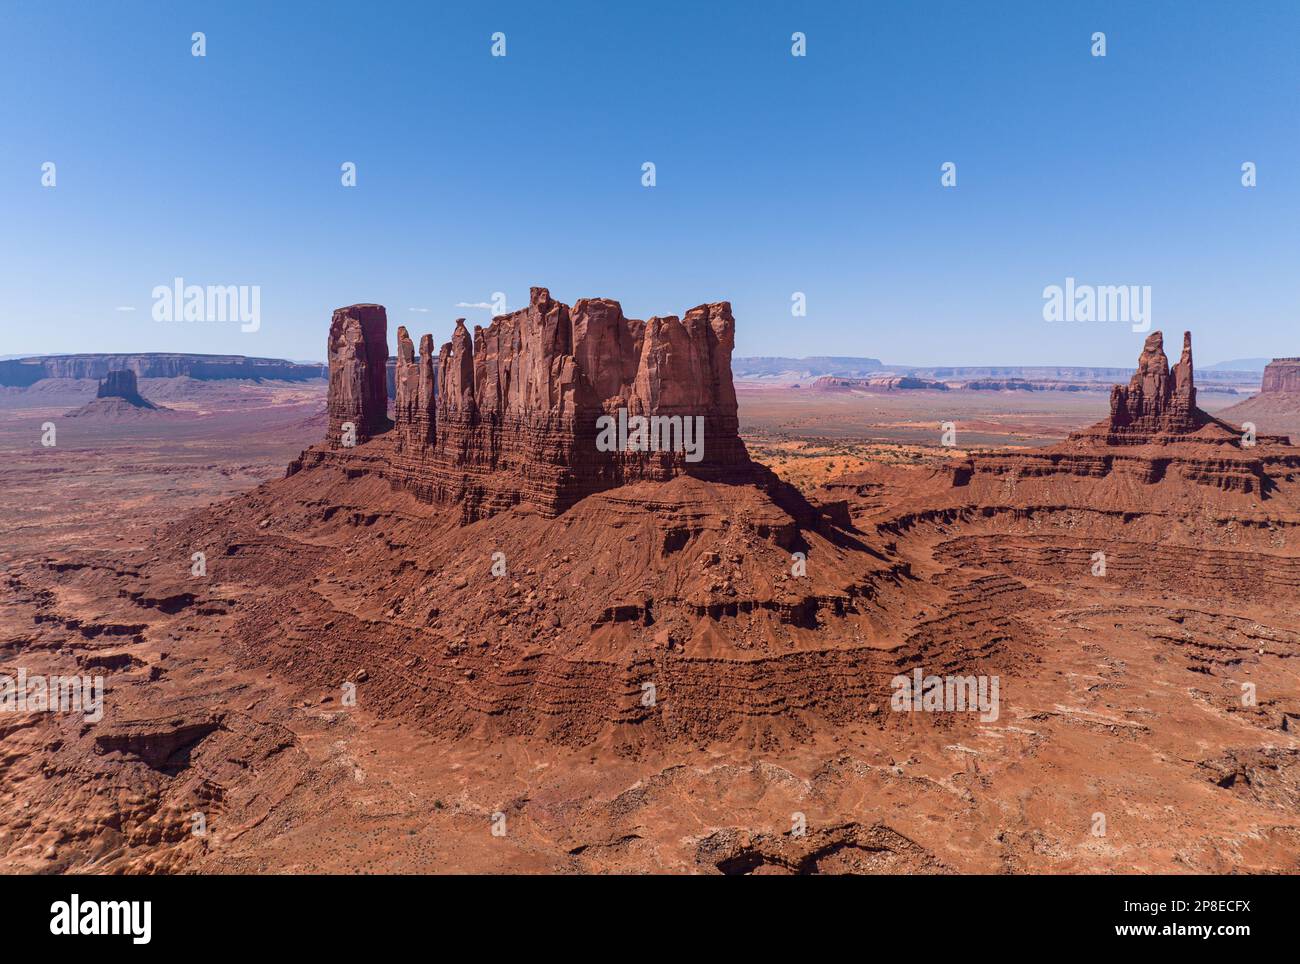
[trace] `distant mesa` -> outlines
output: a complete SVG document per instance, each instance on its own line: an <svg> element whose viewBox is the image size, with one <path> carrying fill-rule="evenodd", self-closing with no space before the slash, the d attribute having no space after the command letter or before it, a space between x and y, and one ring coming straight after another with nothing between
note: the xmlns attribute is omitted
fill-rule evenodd
<svg viewBox="0 0 1300 964"><path fill-rule="evenodd" d="M1240 422L1252 422L1260 431L1286 433L1294 437L1300 436L1300 357L1274 358L1264 369L1259 392L1250 398L1220 412L1220 416Z"/></svg>
<svg viewBox="0 0 1300 964"><path fill-rule="evenodd" d="M773 356L756 356L752 357L739 357L733 360L733 374L738 379L773 380L795 378L802 380L824 375L837 375L847 377L860 377L878 372L886 367L880 359L865 357L843 356L816 356L801 358Z"/></svg>
<svg viewBox="0 0 1300 964"><path fill-rule="evenodd" d="M113 370L131 370L138 378L168 378L187 377L200 380L229 379L263 379L293 381L304 381L324 378L322 365L293 363L282 359L261 358L238 355L216 355L173 353L89 354L35 356L0 361L0 386L28 387L44 379L103 379Z"/></svg>
<svg viewBox="0 0 1300 964"><path fill-rule="evenodd" d="M906 390L920 390L949 391L949 386L944 382L905 375L883 373L861 378L852 378L836 376L824 376L816 378L808 387L815 391L845 391L890 392Z"/></svg>
<svg viewBox="0 0 1300 964"><path fill-rule="evenodd" d="M87 417L106 418L136 417L152 414L173 414L172 410L152 403L139 394L136 375L132 370L110 370L99 383L95 400L67 414L69 418Z"/></svg>
<svg viewBox="0 0 1300 964"><path fill-rule="evenodd" d="M1266 367L1262 377L1261 392L1268 394L1292 394L1300 396L1300 356L1273 359Z"/></svg>

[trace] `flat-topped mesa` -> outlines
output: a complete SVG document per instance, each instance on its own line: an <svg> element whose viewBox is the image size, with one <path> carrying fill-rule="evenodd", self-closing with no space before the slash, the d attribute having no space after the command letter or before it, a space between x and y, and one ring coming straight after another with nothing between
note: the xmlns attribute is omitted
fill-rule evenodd
<svg viewBox="0 0 1300 964"><path fill-rule="evenodd" d="M1261 384L1261 394L1291 394L1300 395L1300 357L1274 358L1265 368Z"/></svg>
<svg viewBox="0 0 1300 964"><path fill-rule="evenodd" d="M386 373L387 351L387 323L385 307L372 304L359 304L335 310L332 317L328 343L329 387L327 408L329 420L327 443L334 448L344 445L346 433L358 444L388 430ZM345 432L344 425L352 425L353 435Z"/></svg>

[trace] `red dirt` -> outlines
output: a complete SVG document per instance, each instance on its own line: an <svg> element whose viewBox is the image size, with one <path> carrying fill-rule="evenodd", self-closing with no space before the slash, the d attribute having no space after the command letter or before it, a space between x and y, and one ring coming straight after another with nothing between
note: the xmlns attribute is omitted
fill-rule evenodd
<svg viewBox="0 0 1300 964"><path fill-rule="evenodd" d="M129 466L143 454L109 445L97 456L34 449L2 471L19 493L64 492L98 470L117 482L96 491L75 534L41 538L66 503L30 507L10 557L2 665L37 672L111 666L103 721L53 714L0 715L0 852L13 870L692 872L1256 872L1300 870L1299 614L1293 604L1300 578L1300 450L1272 440L1243 450L1192 405L1182 411L1201 427L1120 446L1112 425L1033 452L979 454L921 467L882 464L801 493L757 465L735 480L680 474L598 490L555 512L524 499L475 519L393 477L401 435L386 431L352 449L318 449L289 476L189 513L165 500L144 501ZM903 713L891 708L892 677L913 671L1000 678L997 719L967 712ZM240 414L210 425L205 444L258 450L253 473L265 472L275 453L325 433L299 416L272 426ZM128 538L114 538L120 514L136 520ZM192 553L202 551L207 575L191 576ZM207 835L193 834L192 813L205 814Z"/></svg>

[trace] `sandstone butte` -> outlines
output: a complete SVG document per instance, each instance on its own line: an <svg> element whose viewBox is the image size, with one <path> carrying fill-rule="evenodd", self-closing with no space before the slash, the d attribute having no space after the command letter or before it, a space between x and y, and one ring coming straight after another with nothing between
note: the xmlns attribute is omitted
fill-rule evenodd
<svg viewBox="0 0 1300 964"><path fill-rule="evenodd" d="M1291 394L1300 395L1300 357L1274 358L1266 367L1262 378L1261 392L1268 394Z"/></svg>
<svg viewBox="0 0 1300 964"><path fill-rule="evenodd" d="M171 414L171 410L155 404L146 399L139 393L136 371L128 369L109 370L99 381L95 400L69 413L64 417L127 418L151 413Z"/></svg>
<svg viewBox="0 0 1300 964"><path fill-rule="evenodd" d="M374 469L424 502L461 505L465 522L520 504L553 517L589 494L636 481L665 481L682 474L719 481L751 481L757 472L738 435L737 406L730 365L735 323L728 302L700 305L680 317L626 319L618 302L602 298L580 300L572 307L553 300L547 288L533 287L528 307L469 330L458 318L452 338L434 355L431 335L421 337L418 355L405 327L397 328L394 423L387 419L387 324L383 306L357 305L335 311L329 333L329 424L326 448L306 451L289 472L325 462L345 449L344 426L352 423L358 444L386 434L384 451L373 453ZM703 460L689 464L683 451L599 451L596 443L601 415L703 418Z"/></svg>

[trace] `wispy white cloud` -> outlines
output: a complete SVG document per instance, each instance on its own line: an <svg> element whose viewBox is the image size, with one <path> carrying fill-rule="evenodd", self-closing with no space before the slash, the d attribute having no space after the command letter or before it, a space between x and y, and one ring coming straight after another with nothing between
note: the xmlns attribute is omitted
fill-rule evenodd
<svg viewBox="0 0 1300 964"><path fill-rule="evenodd" d="M431 309L424 307L413 307L408 309L408 310L412 312L425 313L429 313Z"/></svg>
<svg viewBox="0 0 1300 964"><path fill-rule="evenodd" d="M136 309L132 306L119 306L115 308L115 311L120 312L134 312Z"/></svg>
<svg viewBox="0 0 1300 964"><path fill-rule="evenodd" d="M458 302L454 307L461 308L474 308L490 310L493 308L493 304L486 302L476 302L472 303L468 302Z"/></svg>

